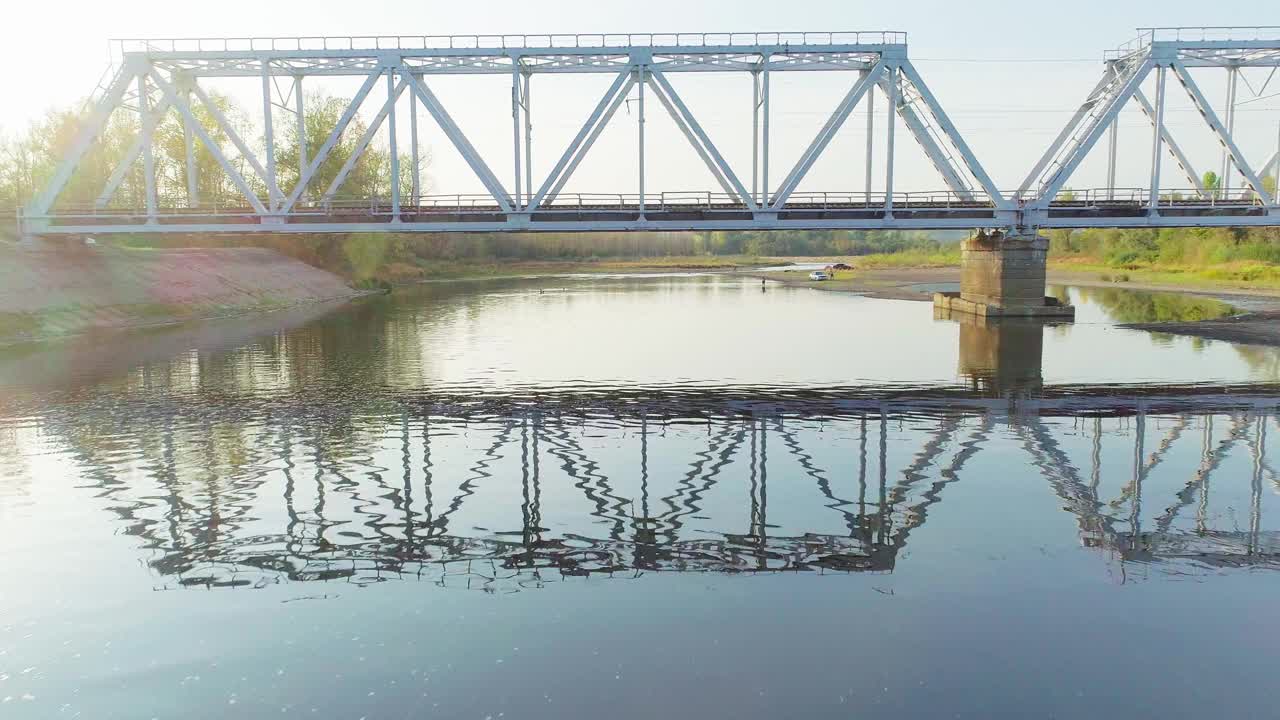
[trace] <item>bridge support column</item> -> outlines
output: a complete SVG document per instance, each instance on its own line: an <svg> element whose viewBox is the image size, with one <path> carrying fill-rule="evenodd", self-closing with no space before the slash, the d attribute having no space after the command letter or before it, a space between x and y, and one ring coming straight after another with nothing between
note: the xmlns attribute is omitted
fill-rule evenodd
<svg viewBox="0 0 1280 720"><path fill-rule="evenodd" d="M1046 297L1046 261L1049 241L1037 233L1011 234L999 231L986 232L978 231L962 242L961 292L957 293L939 293L935 295L935 306L952 311L990 317L1074 317L1074 307L1061 304L1056 298Z"/></svg>

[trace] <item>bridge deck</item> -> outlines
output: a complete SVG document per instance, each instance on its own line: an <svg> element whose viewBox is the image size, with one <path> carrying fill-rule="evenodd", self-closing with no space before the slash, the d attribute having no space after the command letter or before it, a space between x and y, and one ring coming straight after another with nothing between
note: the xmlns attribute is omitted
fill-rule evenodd
<svg viewBox="0 0 1280 720"><path fill-rule="evenodd" d="M470 202L403 204L397 214L389 202L319 204L284 215L263 218L247 205L165 208L149 224L145 209L72 210L49 216L48 234L162 232L334 232L357 231L418 232L445 231L501 232L646 230L825 229L936 229L999 227L1009 224L1006 216L989 202L950 200L905 200L888 208L883 201L792 202L777 212L749 208L744 202L656 202L641 209L638 202L598 202L558 204L529 213L503 211L497 204ZM1280 218L1254 200L1167 200L1153 217L1143 199L1055 201L1039 224L1043 227L1148 227L1280 224Z"/></svg>

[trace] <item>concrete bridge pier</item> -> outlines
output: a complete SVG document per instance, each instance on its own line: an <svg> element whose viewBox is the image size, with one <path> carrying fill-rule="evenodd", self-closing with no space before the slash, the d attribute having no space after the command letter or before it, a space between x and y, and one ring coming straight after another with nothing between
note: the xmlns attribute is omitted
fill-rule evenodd
<svg viewBox="0 0 1280 720"><path fill-rule="evenodd" d="M987 317L1041 317L1074 318L1074 306L1061 304L1056 298L1046 296L1046 263L1049 241L1035 231L1017 234L1001 231L979 231L962 242L961 289L960 293L939 293L935 295L935 306L944 310Z"/></svg>

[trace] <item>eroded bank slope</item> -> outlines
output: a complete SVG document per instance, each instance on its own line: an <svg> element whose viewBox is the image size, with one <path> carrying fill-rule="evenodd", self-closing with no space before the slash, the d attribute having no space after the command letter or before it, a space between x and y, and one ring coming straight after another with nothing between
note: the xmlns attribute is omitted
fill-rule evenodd
<svg viewBox="0 0 1280 720"><path fill-rule="evenodd" d="M27 250L0 244L0 342L73 334L100 329L145 326L276 309L358 295L341 277L269 250L259 248L139 250L87 246L42 250Z"/></svg>

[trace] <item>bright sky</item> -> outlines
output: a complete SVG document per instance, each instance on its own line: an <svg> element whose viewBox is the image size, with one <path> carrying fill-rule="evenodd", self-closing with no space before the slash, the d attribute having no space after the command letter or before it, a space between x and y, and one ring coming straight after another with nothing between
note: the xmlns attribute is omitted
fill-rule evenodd
<svg viewBox="0 0 1280 720"><path fill-rule="evenodd" d="M12 133L52 106L67 104L88 93L107 65L107 38L290 35L770 31L894 29L908 32L912 59L999 186L1015 188L1100 76L1102 52L1133 38L1138 26L1280 24L1280 10L1252 3L1207 3L1202 0L1082 0L1061 3L934 0L905 0L893 3L856 0L805 0L787 3L759 0L653 0L642 3L572 0L458 2L226 0L211 4L160 0L61 0L41 3L19 0L6 8L7 38L0 48L0 81L6 100L0 111L0 128ZM499 176L508 182L512 172L509 90L502 79L443 78L433 82L439 95ZM829 74L793 73L775 85L774 182L784 176L852 81ZM672 80L744 182L750 177L750 81L745 74ZM607 85L608 77L540 77L533 86L536 176L548 172ZM648 165L650 190L714 189L714 181L656 103L650 109ZM634 115L621 111L567 190L634 192L636 159ZM865 116L854 115L801 190L861 190ZM1220 150L1176 83L1170 83L1169 124L1200 172L1220 166ZM1239 133L1245 153L1260 166L1278 146L1280 103L1275 97L1240 106ZM431 184L436 192L477 192L481 188L438 131L424 122L423 139L432 149ZM1145 186L1152 136L1146 120L1134 111L1123 117L1120 185ZM899 124L898 190L945 187ZM1080 188L1102 183L1101 147L1069 184ZM1246 72L1239 99L1247 101L1268 81L1268 71ZM1223 100L1225 72L1204 73L1202 87L1215 103ZM215 87L237 95L251 108L253 83ZM1172 163L1166 161L1165 187L1186 187ZM350 95L356 86L334 85L327 90ZM1280 94L1280 76L1261 95ZM400 121L400 140L406 148L407 121ZM882 161L877 159L877 186L882 184Z"/></svg>

